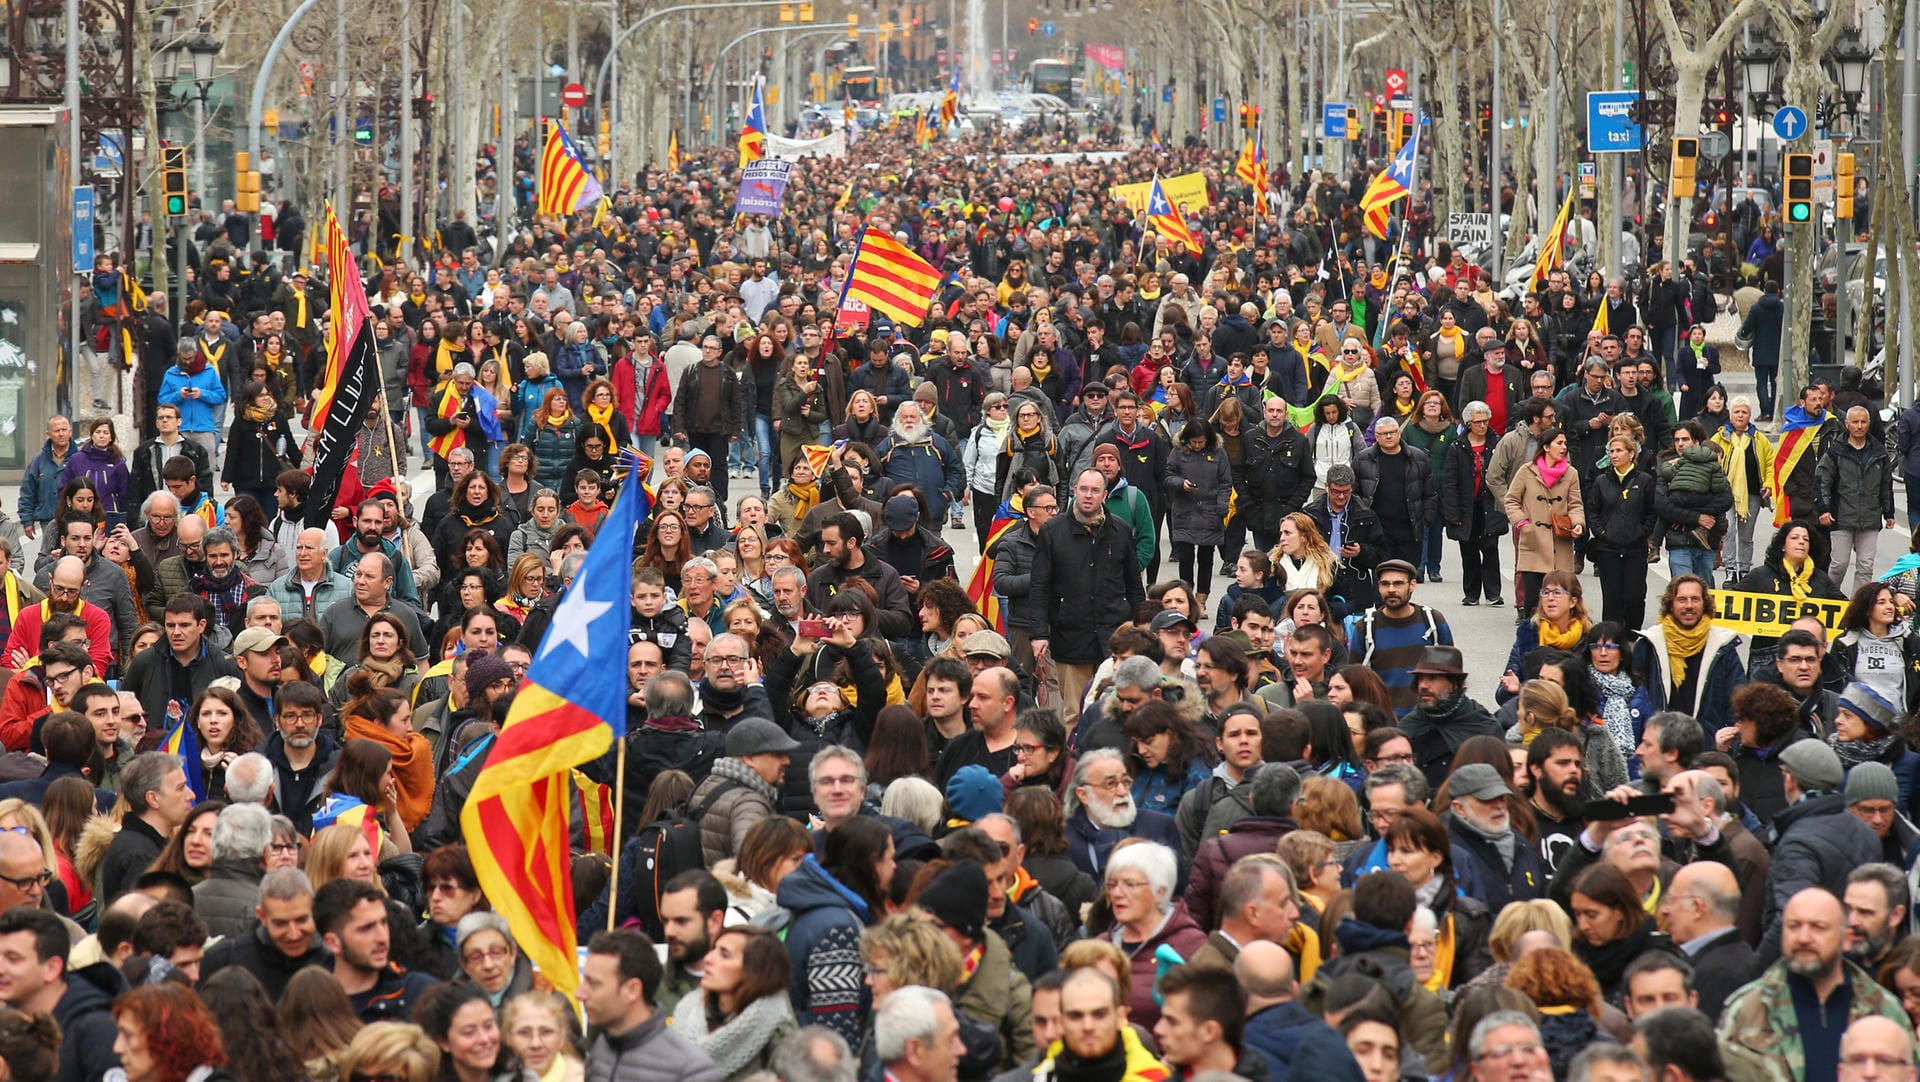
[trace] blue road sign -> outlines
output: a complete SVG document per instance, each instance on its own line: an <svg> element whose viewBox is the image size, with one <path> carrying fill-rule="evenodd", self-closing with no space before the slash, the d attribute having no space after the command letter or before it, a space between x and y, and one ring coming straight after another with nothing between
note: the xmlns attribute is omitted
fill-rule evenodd
<svg viewBox="0 0 1920 1082"><path fill-rule="evenodd" d="M1043 35L1049 37L1056 36L1058 32L1056 24L1052 22L1042 24L1041 31Z"/></svg>
<svg viewBox="0 0 1920 1082"><path fill-rule="evenodd" d="M1608 91L1587 93L1587 119L1588 135L1587 148L1590 153L1637 152L1644 147L1644 128L1630 116L1641 95L1636 91Z"/></svg>
<svg viewBox="0 0 1920 1082"><path fill-rule="evenodd" d="M1345 139L1347 131L1347 119L1349 106L1345 103L1330 102L1323 104L1323 137L1331 139Z"/></svg>
<svg viewBox="0 0 1920 1082"><path fill-rule="evenodd" d="M94 191L91 186L78 186L73 189L72 233L73 251L73 272L77 274L91 274L95 267L95 208Z"/></svg>
<svg viewBox="0 0 1920 1082"><path fill-rule="evenodd" d="M1212 103L1212 122L1218 124L1226 123L1227 118L1227 105L1225 97L1216 97Z"/></svg>
<svg viewBox="0 0 1920 1082"><path fill-rule="evenodd" d="M1778 138L1788 141L1795 140L1804 134L1808 128L1807 116L1802 109L1792 106L1784 106L1772 116L1772 129Z"/></svg>
<svg viewBox="0 0 1920 1082"><path fill-rule="evenodd" d="M1163 84L1162 95L1161 99L1163 103L1170 104L1174 101L1174 83Z"/></svg>

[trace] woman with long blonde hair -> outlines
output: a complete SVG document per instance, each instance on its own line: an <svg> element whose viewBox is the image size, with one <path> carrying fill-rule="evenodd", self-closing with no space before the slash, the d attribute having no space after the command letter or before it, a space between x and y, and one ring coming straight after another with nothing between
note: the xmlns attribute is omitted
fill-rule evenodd
<svg viewBox="0 0 1920 1082"><path fill-rule="evenodd" d="M1303 512L1292 512L1280 521L1278 542L1270 554L1275 579L1289 593L1303 589L1323 592L1332 586L1336 573L1335 558L1313 519Z"/></svg>

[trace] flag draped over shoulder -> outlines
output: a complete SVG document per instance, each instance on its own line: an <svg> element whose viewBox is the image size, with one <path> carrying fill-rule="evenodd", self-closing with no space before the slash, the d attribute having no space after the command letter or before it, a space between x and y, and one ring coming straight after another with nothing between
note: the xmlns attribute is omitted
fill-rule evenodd
<svg viewBox="0 0 1920 1082"><path fill-rule="evenodd" d="M1415 184L1420 136L1419 128L1415 127L1413 135L1401 149L1386 169L1376 176L1363 196L1360 207L1367 230L1379 239L1385 239L1392 204L1399 199L1410 196Z"/></svg>
<svg viewBox="0 0 1920 1082"><path fill-rule="evenodd" d="M1180 244L1191 254L1201 254L1204 250L1204 246L1187 222L1179 209L1170 202L1157 175L1153 180L1146 208L1150 227L1160 235Z"/></svg>
<svg viewBox="0 0 1920 1082"><path fill-rule="evenodd" d="M842 303L849 299L857 300L897 321L913 326L922 324L943 280L933 265L884 232L868 227L862 233L842 296Z"/></svg>
<svg viewBox="0 0 1920 1082"><path fill-rule="evenodd" d="M1796 404L1785 411L1780 435L1777 439L1771 472L1765 479L1765 488L1774 503L1774 524L1776 528L1785 526L1795 515L1786 487L1788 479L1808 454L1817 455L1821 430L1827 416L1824 412L1817 417L1808 414L1802 406ZM1601 313L1607 307L1602 302Z"/></svg>
<svg viewBox="0 0 1920 1082"><path fill-rule="evenodd" d="M577 936L569 844L574 768L601 756L625 734L626 681L614 673L626 657L631 571L631 544L639 522L639 485L625 485L554 613L553 620L460 815L479 882L493 908L507 920L515 940L556 989L571 997L577 986Z"/></svg>
<svg viewBox="0 0 1920 1082"><path fill-rule="evenodd" d="M993 587L994 554L998 543L1011 528L1026 519L1022 497L1016 494L999 506L990 525L988 538L974 571L966 586L966 594L984 618L1002 635L1006 633L1005 612Z"/></svg>
<svg viewBox="0 0 1920 1082"><path fill-rule="evenodd" d="M305 526L319 528L326 527L365 417L382 388L369 305L358 268L332 205L328 203L324 228L330 287L330 339L323 381L314 392L309 425L317 434L312 462L312 488L308 499Z"/></svg>
<svg viewBox="0 0 1920 1082"><path fill-rule="evenodd" d="M553 121L541 159L538 177L536 213L544 215L569 214L596 203L604 194L602 187L585 166L584 159L562 125Z"/></svg>

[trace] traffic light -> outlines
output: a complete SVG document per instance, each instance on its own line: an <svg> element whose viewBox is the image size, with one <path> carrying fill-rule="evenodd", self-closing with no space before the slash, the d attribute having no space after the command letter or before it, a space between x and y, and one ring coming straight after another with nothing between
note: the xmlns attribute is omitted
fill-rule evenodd
<svg viewBox="0 0 1920 1082"><path fill-rule="evenodd" d="M790 23L794 22L796 17L794 5L790 3L780 3L778 10L778 21L782 23Z"/></svg>
<svg viewBox="0 0 1920 1082"><path fill-rule="evenodd" d="M1696 161L1699 151L1699 139L1694 136L1676 136L1672 139L1670 160L1668 198L1674 200L1692 196L1696 181Z"/></svg>
<svg viewBox="0 0 1920 1082"><path fill-rule="evenodd" d="M1413 138L1414 120L1414 115L1411 111L1398 114L1399 133L1398 145L1403 146Z"/></svg>
<svg viewBox="0 0 1920 1082"><path fill-rule="evenodd" d="M186 171L187 161L187 148L169 146L162 149L161 181L165 215L178 218L187 214L189 200Z"/></svg>
<svg viewBox="0 0 1920 1082"><path fill-rule="evenodd" d="M1838 220L1851 220L1854 216L1855 174L1855 156L1850 152L1841 152L1836 155L1834 176L1836 197L1834 217Z"/></svg>
<svg viewBox="0 0 1920 1082"><path fill-rule="evenodd" d="M1027 24L1027 31L1029 36L1032 37L1038 33L1039 25L1037 18L1030 17Z"/></svg>
<svg viewBox="0 0 1920 1082"><path fill-rule="evenodd" d="M859 14L857 13L850 13L847 17L847 33L849 41L857 43L859 35Z"/></svg>
<svg viewBox="0 0 1920 1082"><path fill-rule="evenodd" d="M1373 106L1373 131L1376 136L1386 136L1388 125L1388 115L1383 105L1376 102Z"/></svg>
<svg viewBox="0 0 1920 1082"><path fill-rule="evenodd" d="M1482 107L1479 113L1478 122L1481 139L1490 139L1491 123L1491 107Z"/></svg>
<svg viewBox="0 0 1920 1082"><path fill-rule="evenodd" d="M1713 123L1716 128L1723 129L1729 128L1733 121L1732 111L1723 105L1715 111Z"/></svg>
<svg viewBox="0 0 1920 1082"><path fill-rule="evenodd" d="M1813 174L1813 157L1811 153L1795 152L1786 154L1785 169L1785 195L1784 220L1789 223L1805 223L1812 220Z"/></svg>
<svg viewBox="0 0 1920 1082"><path fill-rule="evenodd" d="M1350 141L1358 141L1361 130L1357 107L1349 104L1346 108L1346 117L1345 138Z"/></svg>

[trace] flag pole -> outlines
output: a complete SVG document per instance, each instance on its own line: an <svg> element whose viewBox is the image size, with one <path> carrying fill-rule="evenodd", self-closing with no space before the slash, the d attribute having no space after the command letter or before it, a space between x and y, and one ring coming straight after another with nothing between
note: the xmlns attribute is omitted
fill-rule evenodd
<svg viewBox="0 0 1920 1082"><path fill-rule="evenodd" d="M612 870L608 890L611 903L608 907L607 931L615 930L619 898L619 872L624 816L625 765L626 761L625 742L623 738L615 741L616 760L614 802L614 819L611 842Z"/></svg>

